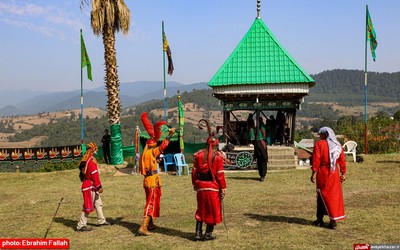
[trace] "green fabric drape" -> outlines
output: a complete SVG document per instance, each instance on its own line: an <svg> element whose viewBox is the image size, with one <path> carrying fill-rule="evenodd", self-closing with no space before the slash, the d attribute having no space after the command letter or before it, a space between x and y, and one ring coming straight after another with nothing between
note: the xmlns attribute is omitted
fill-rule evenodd
<svg viewBox="0 0 400 250"><path fill-rule="evenodd" d="M111 164L122 164L124 161L122 146L122 142L121 125L119 124L114 124L110 126L111 143L110 148Z"/></svg>

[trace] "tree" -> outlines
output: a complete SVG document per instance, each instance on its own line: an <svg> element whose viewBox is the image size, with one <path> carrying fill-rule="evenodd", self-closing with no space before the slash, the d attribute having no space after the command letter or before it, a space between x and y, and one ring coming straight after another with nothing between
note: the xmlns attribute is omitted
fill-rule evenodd
<svg viewBox="0 0 400 250"><path fill-rule="evenodd" d="M395 121L400 121L400 110L399 110L395 112L394 116L393 116Z"/></svg>
<svg viewBox="0 0 400 250"><path fill-rule="evenodd" d="M106 69L105 83L106 87L108 100L107 99L108 117L111 129L111 162L115 164L119 164L123 162L122 147L122 140L120 127L121 105L119 95L119 82L117 70L117 64L115 44L115 33L121 30L125 35L129 32L130 18L130 11L124 1L125 0L92 0L91 21L91 26L94 33L98 36L102 35L104 48L105 67ZM84 4L89 4L89 0L81 0L81 6Z"/></svg>

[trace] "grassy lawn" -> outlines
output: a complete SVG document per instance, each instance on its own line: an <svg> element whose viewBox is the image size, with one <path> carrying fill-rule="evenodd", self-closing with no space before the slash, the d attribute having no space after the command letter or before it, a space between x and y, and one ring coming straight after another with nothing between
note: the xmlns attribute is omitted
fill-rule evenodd
<svg viewBox="0 0 400 250"><path fill-rule="evenodd" d="M114 176L116 169L102 168L101 177L104 188L103 198L105 216L115 224L108 227L96 227L96 214L92 213L88 223L94 230L90 232L78 232L74 230L80 214L82 203L82 198L77 170L47 173L0 173L0 238L43 238L51 222L52 226L46 238L69 238L71 249L261 249L353 249L354 243L387 244L400 244L400 154L395 155L372 155L364 156L364 163L348 163L347 179L343 186L345 203L346 219L339 222L336 230L314 227L316 202L315 197L315 187L309 180L311 170L297 170L268 172L265 183L258 182L258 173L253 171L226 173L228 189L224 200L225 222L216 226L214 232L217 237L216 241L204 242L192 242L195 226L196 193L192 189L191 180L188 175L180 176L162 174L163 184L161 206L161 216L155 223L161 227L150 237L135 236L142 219L145 196L142 186L143 177L134 175ZM53 217L61 197L65 198L52 222Z"/></svg>

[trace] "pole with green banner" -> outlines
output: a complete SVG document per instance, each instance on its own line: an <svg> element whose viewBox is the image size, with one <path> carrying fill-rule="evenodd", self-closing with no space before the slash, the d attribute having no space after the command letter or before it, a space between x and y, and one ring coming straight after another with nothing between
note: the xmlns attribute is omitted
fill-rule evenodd
<svg viewBox="0 0 400 250"><path fill-rule="evenodd" d="M179 125L179 140L180 148L182 155L184 152L184 142L183 138L184 122L184 113L183 106L181 101L181 97L179 91L178 92L178 107Z"/></svg>
<svg viewBox="0 0 400 250"><path fill-rule="evenodd" d="M83 73L82 69L87 66L87 76L90 81L92 81L91 67L91 63L87 52L82 33L82 29L80 29L80 34L81 54L81 96L80 100L81 104L81 144L83 144L84 140L84 120L83 109L84 105L83 90Z"/></svg>
<svg viewBox="0 0 400 250"><path fill-rule="evenodd" d="M370 42L370 47L372 58L375 63L376 57L375 51L378 45L376 37L377 38L368 9L368 5L366 5L366 25L365 46L365 68L364 75L365 73L364 95L364 153L368 155L368 139L367 118L367 85L368 81L367 74L367 45L369 40Z"/></svg>

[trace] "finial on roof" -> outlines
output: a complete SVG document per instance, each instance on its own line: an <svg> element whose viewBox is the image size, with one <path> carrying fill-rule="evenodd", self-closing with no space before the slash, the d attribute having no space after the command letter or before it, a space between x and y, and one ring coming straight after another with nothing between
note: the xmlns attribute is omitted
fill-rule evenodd
<svg viewBox="0 0 400 250"><path fill-rule="evenodd" d="M257 19L260 19L260 12L261 0L257 0Z"/></svg>

